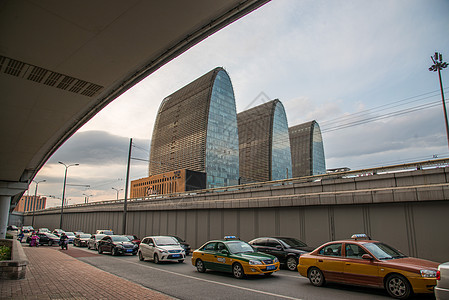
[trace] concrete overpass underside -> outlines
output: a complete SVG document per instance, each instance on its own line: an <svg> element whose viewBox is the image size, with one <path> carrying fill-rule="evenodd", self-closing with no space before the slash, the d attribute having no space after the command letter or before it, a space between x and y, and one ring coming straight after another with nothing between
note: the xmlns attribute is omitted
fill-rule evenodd
<svg viewBox="0 0 449 300"><path fill-rule="evenodd" d="M102 0L85 2L42 0L5 0L0 2L0 135L2 147L0 147L0 238L4 236L9 208L14 206L30 182L52 154L85 123L112 101L138 82L168 62L205 38L264 4L269 0L225 0L221 1L193 0L188 1Z"/></svg>
<svg viewBox="0 0 449 300"><path fill-rule="evenodd" d="M241 187L220 192L209 192L148 200L136 199L127 203L127 233L143 237L149 235L177 235L187 240L194 249L210 239L221 238L225 235L235 235L247 241L259 236L286 236L297 237L313 247L327 241L348 238L355 233L366 233L374 239L383 241L399 249L408 255L444 262L449 260L449 226L447 226L447 213L449 209L449 167L390 174L383 174L349 178L329 178L318 181L309 178ZM123 217L123 202L111 202L68 207L64 209L64 229L93 232L97 229L109 228L121 234ZM59 227L60 208L54 208L37 212L35 218L35 226L54 228ZM31 224L32 214L25 216L24 224Z"/></svg>

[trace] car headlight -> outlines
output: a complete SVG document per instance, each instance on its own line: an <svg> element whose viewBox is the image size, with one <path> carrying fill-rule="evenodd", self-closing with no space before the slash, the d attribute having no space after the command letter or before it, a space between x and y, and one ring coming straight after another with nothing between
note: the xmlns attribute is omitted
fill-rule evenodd
<svg viewBox="0 0 449 300"><path fill-rule="evenodd" d="M250 260L249 263L251 265L258 265L262 264L260 260Z"/></svg>
<svg viewBox="0 0 449 300"><path fill-rule="evenodd" d="M133 247L136 248L139 246L136 244L134 244Z"/></svg>
<svg viewBox="0 0 449 300"><path fill-rule="evenodd" d="M163 249L159 249L159 251L163 254L168 254L168 251Z"/></svg>
<svg viewBox="0 0 449 300"><path fill-rule="evenodd" d="M274 258L273 262L276 263L278 262L278 258Z"/></svg>
<svg viewBox="0 0 449 300"><path fill-rule="evenodd" d="M436 278L437 274L437 271L431 270L420 270L420 273L422 277L429 278Z"/></svg>

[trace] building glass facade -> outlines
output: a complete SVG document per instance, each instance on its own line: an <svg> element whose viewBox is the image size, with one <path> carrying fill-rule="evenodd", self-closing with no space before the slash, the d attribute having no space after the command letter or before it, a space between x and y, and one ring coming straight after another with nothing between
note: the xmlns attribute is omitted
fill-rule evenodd
<svg viewBox="0 0 449 300"><path fill-rule="evenodd" d="M294 126L289 129L289 134L291 146L293 173L293 177L297 177L317 175L326 173L324 149L322 137L319 125L316 121L313 121Z"/></svg>
<svg viewBox="0 0 449 300"><path fill-rule="evenodd" d="M203 172L207 174L206 188L220 187L237 184L239 171L238 138L236 110L233 89L229 76L223 68L216 68L197 79L164 99L156 117L151 144L149 171L149 176L160 174L180 169L186 169L199 172Z"/></svg>
<svg viewBox="0 0 449 300"><path fill-rule="evenodd" d="M279 100L274 100L242 112L237 115L238 123L239 141L240 171L241 183L257 182L286 179L287 177L291 177L292 166L291 162L290 143L288 135L288 126L284 108L282 104Z"/></svg>
<svg viewBox="0 0 449 300"><path fill-rule="evenodd" d="M292 164L291 157L289 136L288 129L288 125L286 115L284 108L281 102L278 102L275 107L273 119L272 134L272 154L271 165L272 163L271 172L271 180L279 180L293 177L292 176Z"/></svg>
<svg viewBox="0 0 449 300"><path fill-rule="evenodd" d="M214 82L210 101L207 131L206 152L206 167L207 181L206 186L210 188L237 185L239 174L239 159L237 119L235 99L231 81L227 73L222 69L217 75Z"/></svg>

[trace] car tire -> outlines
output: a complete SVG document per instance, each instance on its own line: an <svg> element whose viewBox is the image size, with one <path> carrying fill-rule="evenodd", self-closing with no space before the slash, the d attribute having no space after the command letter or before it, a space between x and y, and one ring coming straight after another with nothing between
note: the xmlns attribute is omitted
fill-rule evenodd
<svg viewBox="0 0 449 300"><path fill-rule="evenodd" d="M87 244L87 249L90 250L91 249L90 244Z"/></svg>
<svg viewBox="0 0 449 300"><path fill-rule="evenodd" d="M178 260L179 263L183 263L185 261L183 260Z"/></svg>
<svg viewBox="0 0 449 300"><path fill-rule="evenodd" d="M234 263L232 267L232 273L235 278L240 279L244 278L245 276L244 270L241 264L239 263Z"/></svg>
<svg viewBox="0 0 449 300"><path fill-rule="evenodd" d="M138 252L138 256L140 261L144 261L144 258L141 252Z"/></svg>
<svg viewBox="0 0 449 300"><path fill-rule="evenodd" d="M98 248L98 253L101 254L103 253L103 251L99 246Z"/></svg>
<svg viewBox="0 0 449 300"><path fill-rule="evenodd" d="M155 253L153 258L153 262L156 264L159 264L160 260L159 262L159 257L157 253Z"/></svg>
<svg viewBox="0 0 449 300"><path fill-rule="evenodd" d="M309 280L314 286L318 286L319 287L324 285L325 283L325 279L323 274L321 270L315 267L312 267L308 272L308 276Z"/></svg>
<svg viewBox="0 0 449 300"><path fill-rule="evenodd" d="M53 241L50 240L48 243L48 246L52 246L53 245Z"/></svg>
<svg viewBox="0 0 449 300"><path fill-rule="evenodd" d="M388 277L385 282L385 288L391 297L398 299L406 299L410 297L413 292L410 284L407 279L403 276L398 274L393 274L389 276Z"/></svg>
<svg viewBox="0 0 449 300"><path fill-rule="evenodd" d="M296 258L292 256L291 256L287 258L286 264L287 268L291 271L297 271L298 262Z"/></svg>
<svg viewBox="0 0 449 300"><path fill-rule="evenodd" d="M198 272L202 273L206 272L206 269L204 263L201 259L197 259L195 265L196 267Z"/></svg>
<svg viewBox="0 0 449 300"><path fill-rule="evenodd" d="M132 253L133 256L137 255L137 251L136 251Z"/></svg>
<svg viewBox="0 0 449 300"><path fill-rule="evenodd" d="M118 256L119 255L118 251L116 247L114 247L111 252L112 255L114 256Z"/></svg>

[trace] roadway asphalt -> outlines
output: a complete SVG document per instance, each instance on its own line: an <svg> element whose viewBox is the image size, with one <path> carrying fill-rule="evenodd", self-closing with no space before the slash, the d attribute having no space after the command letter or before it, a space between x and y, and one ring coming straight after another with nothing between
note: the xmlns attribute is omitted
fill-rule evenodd
<svg viewBox="0 0 449 300"><path fill-rule="evenodd" d="M50 247L46 246L34 247L28 247L26 243L22 244L29 261L27 268L25 279L17 280L0 280L0 299L104 299L122 298L127 299L153 299L158 300L175 299L104 271L81 261L76 258L98 255L93 252L92 253L74 248L69 246L69 250L62 250L58 247Z"/></svg>

